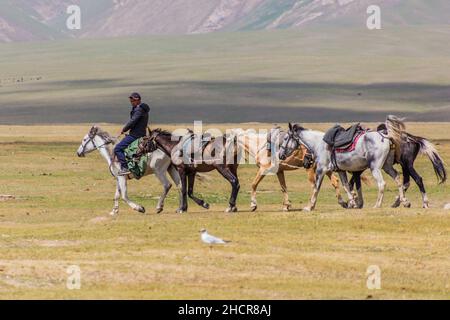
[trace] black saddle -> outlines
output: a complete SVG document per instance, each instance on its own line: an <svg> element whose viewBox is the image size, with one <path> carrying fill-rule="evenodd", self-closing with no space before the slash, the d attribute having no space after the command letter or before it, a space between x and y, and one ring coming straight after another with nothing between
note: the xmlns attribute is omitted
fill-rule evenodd
<svg viewBox="0 0 450 320"><path fill-rule="evenodd" d="M350 128L346 129L339 125L336 125L327 131L324 136L323 140L333 149L340 148L344 148L352 143L356 135L364 129L360 126L360 122L351 126Z"/></svg>

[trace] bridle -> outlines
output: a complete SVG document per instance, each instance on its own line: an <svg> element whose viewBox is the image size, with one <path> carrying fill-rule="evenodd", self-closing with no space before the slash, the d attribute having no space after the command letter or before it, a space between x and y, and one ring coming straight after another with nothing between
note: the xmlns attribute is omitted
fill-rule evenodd
<svg viewBox="0 0 450 320"><path fill-rule="evenodd" d="M295 149L294 147L292 150L292 152L297 149L298 149L298 147L302 145L306 148L307 152L314 156L314 154L312 150L308 145L307 143L303 141L297 133L298 132L291 132L293 133L288 132L288 138L286 142L283 142L283 143L280 148L286 150L289 143L291 139L295 141L297 145Z"/></svg>
<svg viewBox="0 0 450 320"><path fill-rule="evenodd" d="M106 142L101 145L97 146L95 143L94 139L97 134L93 135L89 134L88 136L89 138L82 146L82 151L80 154L84 156L85 154L87 145L91 142L94 147L94 148L92 151L98 150L114 142L113 141L112 139L106 139ZM99 136L102 138L104 137Z"/></svg>

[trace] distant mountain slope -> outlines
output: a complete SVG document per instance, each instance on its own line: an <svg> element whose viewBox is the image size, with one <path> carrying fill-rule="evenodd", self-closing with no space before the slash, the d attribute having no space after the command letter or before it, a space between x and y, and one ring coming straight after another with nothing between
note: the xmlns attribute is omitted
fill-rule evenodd
<svg viewBox="0 0 450 320"><path fill-rule="evenodd" d="M94 0L0 0L0 41L20 41L63 38L70 37L90 38L158 34L183 34L225 31L278 29L299 28L310 25L330 24L340 26L344 25L365 27L366 10L369 5L374 4L380 5L382 9L382 20L384 25L450 24L450 1L446 0ZM79 4L82 9L82 30L71 32L66 29L65 22L67 18L66 9L69 4Z"/></svg>

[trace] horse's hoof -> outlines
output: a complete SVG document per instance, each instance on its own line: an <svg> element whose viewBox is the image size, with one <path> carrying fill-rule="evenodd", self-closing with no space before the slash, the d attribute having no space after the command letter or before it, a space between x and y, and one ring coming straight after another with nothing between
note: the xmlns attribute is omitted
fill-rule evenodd
<svg viewBox="0 0 450 320"><path fill-rule="evenodd" d="M163 208L157 208L156 211L157 214L161 213L163 210Z"/></svg>
<svg viewBox="0 0 450 320"><path fill-rule="evenodd" d="M429 209L429 205L426 203L424 203L423 206L424 209Z"/></svg>
<svg viewBox="0 0 450 320"><path fill-rule="evenodd" d="M348 207L348 203L346 202L341 202L340 204L342 207L343 208L347 209Z"/></svg>
<svg viewBox="0 0 450 320"><path fill-rule="evenodd" d="M290 206L286 206L284 207L283 207L282 211L285 212L289 212L290 210Z"/></svg>
<svg viewBox="0 0 450 320"><path fill-rule="evenodd" d="M390 206L393 208L398 208L400 206L401 202L399 198L397 198L395 202Z"/></svg>
<svg viewBox="0 0 450 320"><path fill-rule="evenodd" d="M407 201L402 205L406 208L411 208L411 203L408 201Z"/></svg>
<svg viewBox="0 0 450 320"><path fill-rule="evenodd" d="M201 206L205 209L209 209L210 207L211 206L207 203L205 203Z"/></svg>
<svg viewBox="0 0 450 320"><path fill-rule="evenodd" d="M144 207L140 206L137 208L137 211L141 213L145 213L146 211Z"/></svg>
<svg viewBox="0 0 450 320"><path fill-rule="evenodd" d="M257 209L257 205L252 205L250 209L252 211L250 212L255 212Z"/></svg>
<svg viewBox="0 0 450 320"><path fill-rule="evenodd" d="M301 210L307 212L311 212L312 210L312 208L310 207L305 207Z"/></svg>
<svg viewBox="0 0 450 320"><path fill-rule="evenodd" d="M117 215L118 215L118 211L114 211L114 210L110 212L109 215L113 217Z"/></svg>
<svg viewBox="0 0 450 320"><path fill-rule="evenodd" d="M186 211L188 210L178 209L177 208L176 213L181 214L188 212Z"/></svg>
<svg viewBox="0 0 450 320"><path fill-rule="evenodd" d="M352 200L353 201L349 201L348 205L348 209L352 209L357 208L357 206L356 202Z"/></svg>
<svg viewBox="0 0 450 320"><path fill-rule="evenodd" d="M224 211L227 213L237 212L238 210L236 206L232 206L234 207L229 207Z"/></svg>

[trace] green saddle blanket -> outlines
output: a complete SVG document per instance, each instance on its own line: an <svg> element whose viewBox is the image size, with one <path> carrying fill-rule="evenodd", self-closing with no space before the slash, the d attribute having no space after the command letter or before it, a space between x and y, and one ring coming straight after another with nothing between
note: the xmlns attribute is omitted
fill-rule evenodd
<svg viewBox="0 0 450 320"><path fill-rule="evenodd" d="M133 155L135 155L139 149L139 145L143 138L139 138L129 145L124 151L127 161L128 168L132 174L133 174L136 179L139 179L144 176L147 168L148 156L148 154L142 156L139 160L133 159Z"/></svg>

